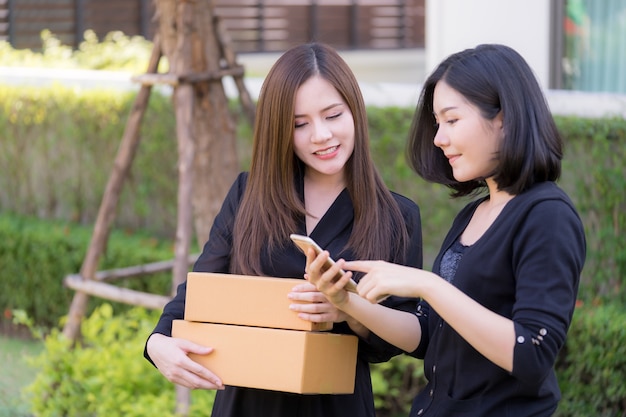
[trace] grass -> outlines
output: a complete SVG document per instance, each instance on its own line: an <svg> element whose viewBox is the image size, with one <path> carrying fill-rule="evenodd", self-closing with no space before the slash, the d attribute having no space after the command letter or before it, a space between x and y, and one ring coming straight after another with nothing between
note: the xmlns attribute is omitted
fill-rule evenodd
<svg viewBox="0 0 626 417"><path fill-rule="evenodd" d="M27 340L22 338L13 338L0 334L0 364L2 370L0 373L0 417L23 417L30 416L29 407L24 401L22 397L22 389L31 383L34 379L37 371L29 365L26 358L36 355L41 351L43 347L40 341Z"/></svg>

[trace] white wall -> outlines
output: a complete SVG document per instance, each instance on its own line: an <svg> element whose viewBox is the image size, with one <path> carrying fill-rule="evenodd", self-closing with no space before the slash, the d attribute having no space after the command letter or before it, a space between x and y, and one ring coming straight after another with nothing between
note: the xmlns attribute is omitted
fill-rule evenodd
<svg viewBox="0 0 626 417"><path fill-rule="evenodd" d="M426 0L425 26L426 74L430 73L442 60L452 53L484 43L501 43L516 49L527 61L535 73L542 87L548 89L550 69L550 0Z"/></svg>

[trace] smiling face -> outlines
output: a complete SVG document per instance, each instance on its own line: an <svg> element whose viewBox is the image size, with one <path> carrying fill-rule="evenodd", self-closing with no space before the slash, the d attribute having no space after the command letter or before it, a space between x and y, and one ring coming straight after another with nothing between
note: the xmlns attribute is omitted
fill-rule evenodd
<svg viewBox="0 0 626 417"><path fill-rule="evenodd" d="M448 159L453 171L454 178L460 182L475 180L489 177L494 171L498 164L498 152L503 135L502 124L502 114L500 113L492 120L485 119L481 114L478 108L469 102L466 98L443 81L439 81L434 89L433 108L435 118L438 124L438 129L434 139L434 144L442 150Z"/></svg>
<svg viewBox="0 0 626 417"><path fill-rule="evenodd" d="M339 178L343 181L345 164L353 153L355 141L355 131L353 117L349 107L335 88L327 81L319 76L314 76L302 84L298 89L295 96L294 145L295 153L306 165L306 175L310 178L319 176Z"/></svg>

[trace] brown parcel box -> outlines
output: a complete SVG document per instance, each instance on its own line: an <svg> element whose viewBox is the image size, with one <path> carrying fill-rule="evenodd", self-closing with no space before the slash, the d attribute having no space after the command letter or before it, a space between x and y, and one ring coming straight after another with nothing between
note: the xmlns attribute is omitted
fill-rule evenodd
<svg viewBox="0 0 626 417"><path fill-rule="evenodd" d="M182 320L173 320L172 336L189 340L196 343L214 348L213 352L207 355L189 354L190 358L204 366L220 377L225 385L237 386L307 394L338 394L353 393L355 378L358 337L351 335L342 335L324 332L315 332L193 322Z"/></svg>
<svg viewBox="0 0 626 417"><path fill-rule="evenodd" d="M286 297L294 286L306 282L301 279L251 276L213 273L189 272L187 278L187 286L184 319L190 321L231 324L299 330L320 331L332 329L332 322L320 323L309 322L298 317L296 312L289 309L289 305L295 302Z"/></svg>

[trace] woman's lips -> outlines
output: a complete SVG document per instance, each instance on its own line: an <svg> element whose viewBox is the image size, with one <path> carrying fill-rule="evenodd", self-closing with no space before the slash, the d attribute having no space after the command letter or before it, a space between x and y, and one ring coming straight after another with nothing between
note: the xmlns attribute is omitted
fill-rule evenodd
<svg viewBox="0 0 626 417"><path fill-rule="evenodd" d="M338 150L339 146L338 144L337 146L333 146L325 149L314 152L314 155L321 156L326 156L330 155L334 153Z"/></svg>

